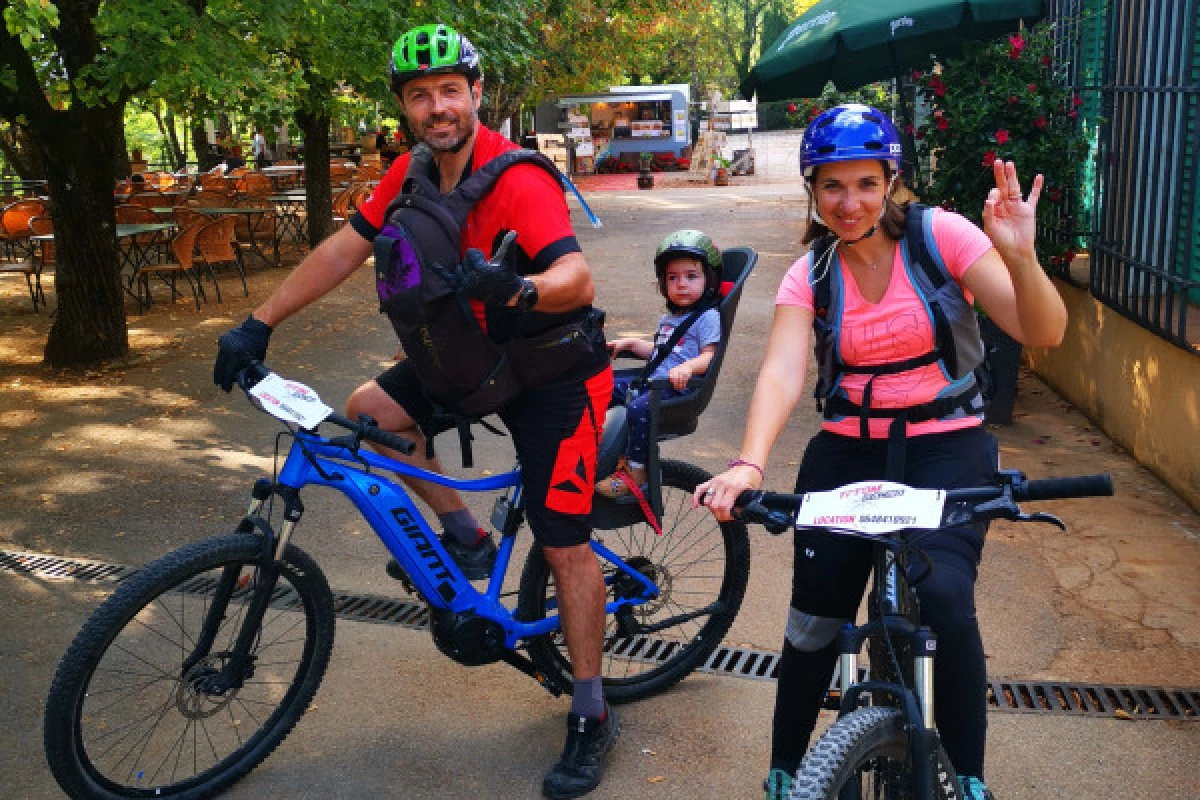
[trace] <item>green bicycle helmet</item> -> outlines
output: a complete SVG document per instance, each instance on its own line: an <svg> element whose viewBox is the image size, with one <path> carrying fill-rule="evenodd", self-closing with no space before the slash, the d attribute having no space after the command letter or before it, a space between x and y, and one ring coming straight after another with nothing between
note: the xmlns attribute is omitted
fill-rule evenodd
<svg viewBox="0 0 1200 800"><path fill-rule="evenodd" d="M479 53L468 39L451 26L439 23L419 26L408 31L397 40L393 48L390 65L390 81L392 92L400 96L403 86L410 80L428 75L450 72L463 74L471 85L482 78Z"/></svg>
<svg viewBox="0 0 1200 800"><path fill-rule="evenodd" d="M706 289L711 290L719 289L722 273L722 258L720 252L709 236L698 230L685 229L668 234L659 244L654 259L656 276L661 293L666 297L665 274L666 264L673 258L679 256L689 256L697 259L703 264L706 277Z"/></svg>

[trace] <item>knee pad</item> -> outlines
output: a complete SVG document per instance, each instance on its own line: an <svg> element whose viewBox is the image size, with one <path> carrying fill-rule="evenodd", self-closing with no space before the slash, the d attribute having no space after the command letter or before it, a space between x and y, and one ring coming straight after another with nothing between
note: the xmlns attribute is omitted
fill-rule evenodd
<svg viewBox="0 0 1200 800"><path fill-rule="evenodd" d="M795 608L789 608L786 632L786 640L795 649L804 652L815 652L828 646L836 639L838 631L850 620L846 618L822 617L805 613Z"/></svg>

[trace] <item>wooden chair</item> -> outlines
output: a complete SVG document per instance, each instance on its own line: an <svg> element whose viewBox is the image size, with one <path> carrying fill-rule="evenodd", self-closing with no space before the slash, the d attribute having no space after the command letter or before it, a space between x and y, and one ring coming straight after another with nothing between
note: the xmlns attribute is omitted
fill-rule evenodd
<svg viewBox="0 0 1200 800"><path fill-rule="evenodd" d="M208 269L219 303L221 298L215 270L217 265L231 263L238 274L243 285L244 295L249 296L240 250L236 245L235 229L239 218L235 216L223 216L201 227L195 237L195 248L202 262Z"/></svg>
<svg viewBox="0 0 1200 800"><path fill-rule="evenodd" d="M248 172L239 178L237 186L238 193L243 196L260 197L265 198L274 192L274 185L268 176L259 172Z"/></svg>
<svg viewBox="0 0 1200 800"><path fill-rule="evenodd" d="M197 311L200 311L200 298L203 293L199 275L195 269L193 257L197 235L202 227L194 226L182 230L171 242L171 251L175 260L167 262L145 265L137 269L133 279L138 288L137 297L140 308L147 308L151 305L150 278L156 276L169 285L172 293L172 299L182 295L176 288L177 278L181 276L186 280L192 292Z"/></svg>
<svg viewBox="0 0 1200 800"><path fill-rule="evenodd" d="M157 223L161 221L158 215L147 206L130 204L122 204L115 207L115 221L119 224Z"/></svg>
<svg viewBox="0 0 1200 800"><path fill-rule="evenodd" d="M48 204L42 199L24 199L10 204L0 211L0 234L5 256L11 260L22 260L32 255L32 248L29 239L29 220L37 216L48 215Z"/></svg>
<svg viewBox="0 0 1200 800"><path fill-rule="evenodd" d="M333 214L333 221L335 229L343 227L348 221L352 213L350 205L356 191L355 186L348 186L338 191L335 195L332 202Z"/></svg>
<svg viewBox="0 0 1200 800"><path fill-rule="evenodd" d="M34 283L32 295L36 298L34 305L35 312L38 306L37 299L45 306L46 301L41 278L46 266L57 266L57 258L56 241L52 239L43 239L38 241L34 252L29 259L35 268L33 279ZM48 215L32 217L29 221L30 236L54 235L54 227L52 218Z"/></svg>
<svg viewBox="0 0 1200 800"><path fill-rule="evenodd" d="M354 178L354 170L352 166L340 162L330 163L330 180L331 186L335 187L348 184L352 182Z"/></svg>
<svg viewBox="0 0 1200 800"><path fill-rule="evenodd" d="M363 182L382 179L383 174L382 170L376 167L362 163L354 172L354 180L358 182Z"/></svg>
<svg viewBox="0 0 1200 800"><path fill-rule="evenodd" d="M198 185L202 192L212 190L225 192L227 182L222 172L217 171L202 174L197 177Z"/></svg>
<svg viewBox="0 0 1200 800"><path fill-rule="evenodd" d="M176 220L182 229L196 225L203 225L208 223L212 218L186 205L174 207L173 213Z"/></svg>

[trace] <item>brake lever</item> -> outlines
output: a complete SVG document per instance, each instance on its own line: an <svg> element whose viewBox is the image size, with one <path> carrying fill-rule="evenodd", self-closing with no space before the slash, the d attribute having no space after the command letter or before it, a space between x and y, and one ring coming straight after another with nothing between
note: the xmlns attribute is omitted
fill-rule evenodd
<svg viewBox="0 0 1200 800"><path fill-rule="evenodd" d="M741 515L745 516L748 512L752 519L762 525L771 535L780 535L791 529L791 517L784 512L769 509L759 501L755 500L743 507Z"/></svg>
<svg viewBox="0 0 1200 800"><path fill-rule="evenodd" d="M1055 515L1045 512L1038 511L1031 515L1022 513L1018 516L1017 521L1024 522L1041 522L1051 524L1057 527L1064 532L1067 530L1065 523Z"/></svg>
<svg viewBox="0 0 1200 800"><path fill-rule="evenodd" d="M1012 499L1010 495L1006 494L994 500L976 506L973 518L978 519L1002 519L1015 522L1039 522L1051 524L1063 531L1067 530L1065 523L1055 515L1046 512L1024 513Z"/></svg>

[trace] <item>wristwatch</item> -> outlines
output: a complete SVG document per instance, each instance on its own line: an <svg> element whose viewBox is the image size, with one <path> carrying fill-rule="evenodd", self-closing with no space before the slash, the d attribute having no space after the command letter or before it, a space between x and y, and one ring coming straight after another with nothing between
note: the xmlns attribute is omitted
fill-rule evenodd
<svg viewBox="0 0 1200 800"><path fill-rule="evenodd" d="M538 301L538 290L536 284L531 280L527 278L522 278L522 286L517 295L515 305L516 309L522 312L527 312L533 309Z"/></svg>

